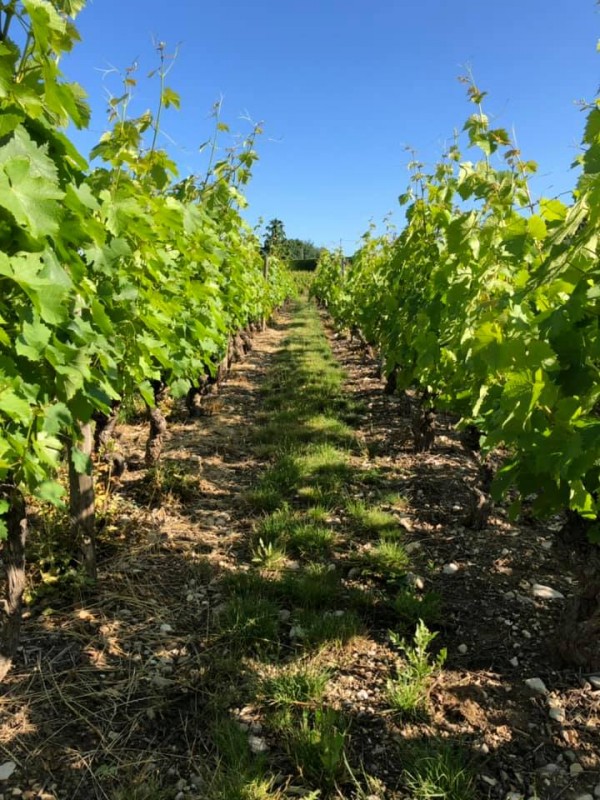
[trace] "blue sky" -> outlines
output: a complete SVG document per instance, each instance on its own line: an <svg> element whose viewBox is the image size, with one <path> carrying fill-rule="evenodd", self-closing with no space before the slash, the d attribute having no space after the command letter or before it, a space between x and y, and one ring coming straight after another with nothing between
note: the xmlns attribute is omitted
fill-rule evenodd
<svg viewBox="0 0 600 800"><path fill-rule="evenodd" d="M245 115L264 123L264 135L257 141L260 158L248 191L250 222L282 218L288 235L331 247L341 243L350 254L372 219L378 224L389 211L402 224L397 198L407 185L407 144L415 148L421 161L434 164L448 139L472 111L458 78L469 65L480 88L489 92L486 110L496 125L515 130L524 158L538 160L540 169L532 187L536 195L553 196L572 189L577 174L569 167L577 151L585 120L575 101L593 99L600 82L600 57L597 53L599 7L591 0L506 0L502 3L463 0L218 0L211 3L195 0L92 0L77 20L83 41L62 64L67 76L85 86L94 112L89 132L75 134L78 145L86 155L106 127L106 91L120 92L116 76L102 72L112 67L123 69L136 59L139 67L134 113L155 105L156 85L144 77L157 64L152 43L160 40L179 53L168 82L182 97L182 110L165 115L163 141L185 174L202 171L204 161L197 148L212 130L209 115L214 102L223 97L223 118L234 131L248 132Z"/></svg>

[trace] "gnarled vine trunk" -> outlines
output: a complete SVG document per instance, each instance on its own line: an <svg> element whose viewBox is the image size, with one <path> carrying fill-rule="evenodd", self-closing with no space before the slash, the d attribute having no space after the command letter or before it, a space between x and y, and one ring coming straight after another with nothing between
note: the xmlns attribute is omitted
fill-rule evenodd
<svg viewBox="0 0 600 800"><path fill-rule="evenodd" d="M433 409L427 405L427 398L423 398L422 402L415 404L412 410L411 417L411 428L413 437L414 447L416 452L425 452L432 449L435 439L435 431L434 427L435 419L435 415Z"/></svg>
<svg viewBox="0 0 600 800"><path fill-rule="evenodd" d="M2 548L2 557L6 579L5 599L2 605L0 641L0 681L4 679L10 669L19 644L21 627L22 598L26 583L25 568L25 547L28 527L25 502L17 487L9 482L0 486L0 498L8 502L9 508L4 517L7 529L7 537Z"/></svg>
<svg viewBox="0 0 600 800"><path fill-rule="evenodd" d="M92 470L92 457L94 440L91 421L80 426L81 439L70 441L68 445L69 497L70 526L73 539L76 543L80 554L80 559L88 578L95 580L97 576L96 549L95 498L94 484ZM88 459L88 468L83 472L78 472L73 459L73 453L75 446Z"/></svg>
<svg viewBox="0 0 600 800"><path fill-rule="evenodd" d="M118 448L117 443L116 430L121 404L120 402L115 402L109 415L99 413L94 415L95 426L94 431L94 452L100 455L103 461L110 465L110 475L121 476L126 468L126 463L125 458Z"/></svg>
<svg viewBox="0 0 600 800"><path fill-rule="evenodd" d="M167 386L157 381L154 384L154 389L155 405L152 407L148 406L149 433L145 450L145 463L148 468L156 466L160 460L167 431L167 421L160 408L160 404L164 400Z"/></svg>
<svg viewBox="0 0 600 800"><path fill-rule="evenodd" d="M583 564L578 571L579 592L567 603L558 631L558 651L565 662L585 670L595 671L600 670L600 546L590 543L586 535L591 524L573 512L568 512L567 523L561 532L562 537L570 547L575 549L577 559Z"/></svg>

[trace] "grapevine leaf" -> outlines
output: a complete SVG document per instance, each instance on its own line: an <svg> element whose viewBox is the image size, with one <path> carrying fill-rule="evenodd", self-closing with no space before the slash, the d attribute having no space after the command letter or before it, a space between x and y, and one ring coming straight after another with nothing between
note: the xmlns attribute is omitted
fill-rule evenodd
<svg viewBox="0 0 600 800"><path fill-rule="evenodd" d="M68 408L64 403L55 403L47 409L45 413L43 427L45 432L51 436L55 436L72 425L73 421L71 413Z"/></svg>
<svg viewBox="0 0 600 800"><path fill-rule="evenodd" d="M29 403L10 389L2 389L0 392L0 412L3 412L16 422L28 423L31 417L31 411Z"/></svg>
<svg viewBox="0 0 600 800"><path fill-rule="evenodd" d="M50 329L38 320L31 322L25 321L23 324L21 335L17 340L15 348L17 354L25 357L34 362L39 361L42 357L44 351L50 340L52 333Z"/></svg>
<svg viewBox="0 0 600 800"><path fill-rule="evenodd" d="M40 499L62 508L64 505L62 498L65 492L63 487L57 482L48 480L43 482L36 488L35 495Z"/></svg>
<svg viewBox="0 0 600 800"><path fill-rule="evenodd" d="M7 209L14 217L17 223L29 229L34 237L53 234L57 231L61 217L61 211L57 201L63 198L64 194L59 188L55 179L48 176L45 159L30 139L29 145L18 148L19 154L15 154L15 147L10 144L0 148L0 205ZM21 135L20 140L22 144L26 141Z"/></svg>
<svg viewBox="0 0 600 800"><path fill-rule="evenodd" d="M92 469L92 463L89 455L80 450L80 449L76 447L71 450L71 459L77 473L82 474L91 475Z"/></svg>

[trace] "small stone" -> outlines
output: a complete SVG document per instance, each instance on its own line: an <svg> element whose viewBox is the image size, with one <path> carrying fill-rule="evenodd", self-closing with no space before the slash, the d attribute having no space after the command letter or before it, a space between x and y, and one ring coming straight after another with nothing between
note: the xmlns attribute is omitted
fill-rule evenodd
<svg viewBox="0 0 600 800"><path fill-rule="evenodd" d="M405 577L407 585L418 590L422 591L424 588L424 582L422 578L414 573L408 572Z"/></svg>
<svg viewBox="0 0 600 800"><path fill-rule="evenodd" d="M495 787L497 783L497 780L489 776L481 774L481 780L487 784L492 787Z"/></svg>
<svg viewBox="0 0 600 800"><path fill-rule="evenodd" d="M505 795L505 800L523 800L523 796L521 793L517 792L511 792L513 791L509 792Z"/></svg>
<svg viewBox="0 0 600 800"><path fill-rule="evenodd" d="M448 575L452 575L456 574L459 570L459 565L454 562L450 562L443 566L443 574Z"/></svg>
<svg viewBox="0 0 600 800"><path fill-rule="evenodd" d="M174 800L185 800L185 794L183 791L179 791L175 796Z"/></svg>
<svg viewBox="0 0 600 800"><path fill-rule="evenodd" d="M468 650L468 646L467 645L463 643L464 644L459 645L457 649L460 654L466 654Z"/></svg>
<svg viewBox="0 0 600 800"><path fill-rule="evenodd" d="M522 633L523 637L527 639L531 639L532 635L529 631L524 629L521 633Z"/></svg>
<svg viewBox="0 0 600 800"><path fill-rule="evenodd" d="M540 768L538 771L540 775L544 777L548 777L557 774L560 770L560 766L555 763L548 763Z"/></svg>
<svg viewBox="0 0 600 800"><path fill-rule="evenodd" d="M571 764L569 768L569 772L571 776L576 776L581 774L585 771L583 767L580 763L576 762Z"/></svg>
<svg viewBox="0 0 600 800"><path fill-rule="evenodd" d="M299 625L294 625L290 630L289 635L291 639L300 639L305 636L305 632L303 628Z"/></svg>
<svg viewBox="0 0 600 800"><path fill-rule="evenodd" d="M599 785L598 783L594 789L594 797L596 798L600 798L600 783Z"/></svg>
<svg viewBox="0 0 600 800"><path fill-rule="evenodd" d="M596 690L600 690L600 675L591 675L587 678L592 687Z"/></svg>
<svg viewBox="0 0 600 800"><path fill-rule="evenodd" d="M178 792L184 790L187 784L185 779L182 778L177 781L175 788Z"/></svg>
<svg viewBox="0 0 600 800"><path fill-rule="evenodd" d="M262 738L257 736L251 735L248 739L250 749L253 753L258 754L266 752L269 748L266 740Z"/></svg>
<svg viewBox="0 0 600 800"><path fill-rule="evenodd" d="M541 545L542 548L546 550L550 550L551 549L553 545L552 541L546 540L542 540Z"/></svg>
<svg viewBox="0 0 600 800"><path fill-rule="evenodd" d="M16 769L16 763L12 761L7 761L0 766L0 781L4 781L8 780Z"/></svg>
<svg viewBox="0 0 600 800"><path fill-rule="evenodd" d="M511 590L507 591L504 594L505 599L511 600L515 598L515 592Z"/></svg>
<svg viewBox="0 0 600 800"><path fill-rule="evenodd" d="M503 556L506 556L510 554L510 550L507 548L503 548L501 552L502 557Z"/></svg>
<svg viewBox="0 0 600 800"><path fill-rule="evenodd" d="M165 634L173 632L173 628L170 624L166 623L164 623L160 625L160 632Z"/></svg>
<svg viewBox="0 0 600 800"><path fill-rule="evenodd" d="M404 549L407 554L411 554L421 549L422 545L419 541L408 542L404 547Z"/></svg>
<svg viewBox="0 0 600 800"><path fill-rule="evenodd" d="M356 567L352 567L348 572L348 577L349 579L353 579L360 576L360 569Z"/></svg>
<svg viewBox="0 0 600 800"><path fill-rule="evenodd" d="M588 793L584 793L584 794L577 795L574 800L594 800L594 796Z"/></svg>
<svg viewBox="0 0 600 800"><path fill-rule="evenodd" d="M509 663L515 668L519 666L519 661L517 657L514 657L510 659Z"/></svg>
<svg viewBox="0 0 600 800"><path fill-rule="evenodd" d="M300 563L297 561L293 561L293 560L288 562L287 567L290 571L299 571L300 569Z"/></svg>
<svg viewBox="0 0 600 800"><path fill-rule="evenodd" d="M555 706L550 708L549 713L549 717L553 720L560 723L564 722L565 718L565 713L563 709L557 706Z"/></svg>
<svg viewBox="0 0 600 800"><path fill-rule="evenodd" d="M489 754L489 749L488 745L484 742L482 742L477 748L478 752L482 754L482 755L486 755Z"/></svg>
<svg viewBox="0 0 600 800"><path fill-rule="evenodd" d="M539 599L553 600L554 599L564 599L564 595L560 592L547 586L535 583L537 584L533 584L531 591L533 596Z"/></svg>
<svg viewBox="0 0 600 800"><path fill-rule="evenodd" d="M365 701L369 699L369 694L366 690L362 689L357 692L357 698L360 700L365 700Z"/></svg>
<svg viewBox="0 0 600 800"><path fill-rule="evenodd" d="M567 760L571 763L575 762L576 760L576 754L571 750L565 750L563 754L566 760Z"/></svg>
<svg viewBox="0 0 600 800"><path fill-rule="evenodd" d="M525 679L525 683L528 688L536 694L540 694L544 695L548 693L547 688L542 680L538 678Z"/></svg>

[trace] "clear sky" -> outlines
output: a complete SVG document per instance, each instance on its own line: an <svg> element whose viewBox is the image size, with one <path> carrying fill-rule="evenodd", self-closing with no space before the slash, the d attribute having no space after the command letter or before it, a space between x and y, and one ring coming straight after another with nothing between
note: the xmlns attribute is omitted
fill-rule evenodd
<svg viewBox="0 0 600 800"><path fill-rule="evenodd" d="M248 220L282 218L288 236L307 239L330 248L341 242L350 254L371 220L379 223L389 211L402 223L397 197L407 187L407 144L415 148L422 162L435 163L447 141L473 110L457 77L470 67L480 88L489 91L486 110L496 125L515 130L524 158L537 160L541 169L533 187L536 195L552 196L572 189L576 175L570 167L580 141L585 120L575 101L593 99L600 82L600 56L596 51L600 7L592 0L505 0L501 3L470 0L169 0L91 0L77 21L83 40L63 63L65 74L85 87L94 112L90 131L75 136L78 144L86 155L106 126L106 91L120 92L116 79L102 71L139 62L135 113L155 105L156 85L144 77L157 64L152 41L163 41L179 53L168 82L182 97L182 110L165 115L163 141L185 174L202 171L204 161L197 149L210 133L209 111L216 100L223 97L223 119L237 132L249 130L245 115L264 123L264 134L258 141L260 159L247 194L250 204Z"/></svg>

